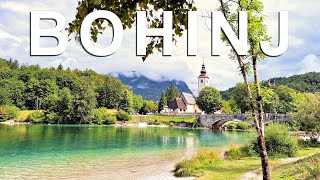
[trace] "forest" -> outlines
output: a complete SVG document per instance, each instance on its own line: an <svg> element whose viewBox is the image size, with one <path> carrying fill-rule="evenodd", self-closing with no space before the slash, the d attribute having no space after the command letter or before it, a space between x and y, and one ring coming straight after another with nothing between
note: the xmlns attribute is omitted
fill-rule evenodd
<svg viewBox="0 0 320 180"><path fill-rule="evenodd" d="M92 123L100 119L99 123L112 123L114 120L106 113L105 109L115 109L120 110L119 118L127 117L131 113L139 113L144 114L157 111L157 106L155 102L145 100L140 96L135 95L130 88L117 79L106 75L102 75L90 70L81 71L77 69L73 70L63 68L61 64L56 68L42 68L38 65L20 65L17 60L11 60L0 59L0 121L10 119L10 116L15 116L14 112L18 110L39 110L39 112L31 117L34 121L49 123L67 123L65 124Z"/></svg>

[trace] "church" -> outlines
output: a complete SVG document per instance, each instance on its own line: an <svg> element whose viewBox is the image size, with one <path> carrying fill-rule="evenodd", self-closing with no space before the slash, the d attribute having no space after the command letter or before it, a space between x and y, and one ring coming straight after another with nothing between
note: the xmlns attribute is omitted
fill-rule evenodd
<svg viewBox="0 0 320 180"><path fill-rule="evenodd" d="M189 93L183 92L182 92L179 98L177 98L173 101L169 103L167 107L166 107L160 112L162 113L166 113L185 114L198 114L202 113L202 112L196 103L196 101L194 95ZM202 68L198 77L198 94L204 87L209 86L209 78L207 74L207 72L205 68L205 64L203 62Z"/></svg>

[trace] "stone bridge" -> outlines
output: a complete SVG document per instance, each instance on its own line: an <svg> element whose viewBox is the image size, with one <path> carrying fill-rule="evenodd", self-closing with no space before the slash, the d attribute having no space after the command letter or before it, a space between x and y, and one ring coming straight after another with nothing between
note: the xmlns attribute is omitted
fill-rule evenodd
<svg viewBox="0 0 320 180"><path fill-rule="evenodd" d="M229 121L232 121L237 120L246 122L253 126L254 126L254 124L253 120L249 120L248 117L252 116L249 114L214 114L212 115L200 115L200 123L205 127L214 129L218 129L224 124ZM274 114L266 113L265 115L264 113L264 118L265 124L269 124L269 123L277 121L278 122L285 122L289 121L293 119L293 117L292 115L284 114Z"/></svg>

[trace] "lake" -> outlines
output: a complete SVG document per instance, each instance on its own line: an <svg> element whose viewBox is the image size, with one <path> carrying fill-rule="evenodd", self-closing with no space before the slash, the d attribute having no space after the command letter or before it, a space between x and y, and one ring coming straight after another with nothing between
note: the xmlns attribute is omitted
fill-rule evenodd
<svg viewBox="0 0 320 180"><path fill-rule="evenodd" d="M185 158L193 155L200 149L212 148L219 149L227 148L232 144L244 144L255 138L253 133L239 132L215 132L209 129L168 128L154 127L126 127L104 126L68 125L14 125L12 126L0 124L0 179L59 179L63 178L74 179L155 179L155 177L162 177L173 176L170 172L176 162Z"/></svg>

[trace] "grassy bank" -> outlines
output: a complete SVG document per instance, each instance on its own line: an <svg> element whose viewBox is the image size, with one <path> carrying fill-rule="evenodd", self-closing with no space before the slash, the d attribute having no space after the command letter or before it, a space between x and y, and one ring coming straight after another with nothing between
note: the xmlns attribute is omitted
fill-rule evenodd
<svg viewBox="0 0 320 180"><path fill-rule="evenodd" d="M217 180L232 179L238 179L242 177L245 173L259 169L261 167L260 158L258 157L246 157L235 160L229 159L222 157L221 152L213 151L200 151L197 156L193 158L188 160L184 160L178 163L176 168L175 175L181 177L187 177L192 176L197 178L195 179L213 179ZM309 148L307 149L302 149L297 151L296 157L302 157L311 155L316 153L320 153L320 148ZM271 158L269 160L270 166L277 167L286 162L281 159ZM280 168L272 172L272 176L277 177L283 173Z"/></svg>
<svg viewBox="0 0 320 180"><path fill-rule="evenodd" d="M320 154L319 150L315 151L311 151L313 153L317 153L307 157L303 158L293 162L283 164L278 166L273 169L272 174L272 178L275 179L284 179L288 180L301 179L320 179ZM309 153L311 152L309 151L311 150L307 151ZM306 152L303 153L304 155Z"/></svg>
<svg viewBox="0 0 320 180"><path fill-rule="evenodd" d="M161 125L168 125L171 123L169 122L176 123L194 123L197 121L197 117L195 116L169 116L154 115L150 115L146 116L132 116L132 119L126 122L130 124L142 122L151 123Z"/></svg>
<svg viewBox="0 0 320 180"><path fill-rule="evenodd" d="M39 110L22 110L18 112L18 115L15 119L16 121L21 122L25 122L28 116L33 113L35 112L39 112Z"/></svg>

